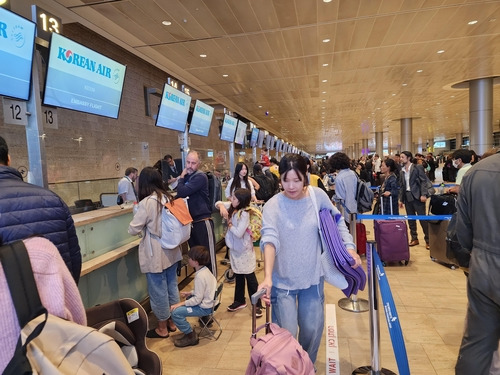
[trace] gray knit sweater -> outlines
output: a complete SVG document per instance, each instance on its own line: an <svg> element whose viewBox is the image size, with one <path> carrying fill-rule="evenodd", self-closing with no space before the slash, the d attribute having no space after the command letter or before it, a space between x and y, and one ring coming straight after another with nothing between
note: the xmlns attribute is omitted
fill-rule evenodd
<svg viewBox="0 0 500 375"><path fill-rule="evenodd" d="M286 197L284 192L276 195L265 204L263 212L263 222L261 244L262 251L266 243L272 243L276 250L276 254L272 279L273 285L278 288L290 290L305 289L318 284L321 276L323 276L320 263L321 245L316 214L312 200L308 195L299 200L293 200ZM326 193L317 187L313 187L319 208L327 208L336 213L340 213L333 205ZM356 249L352 238L342 218L337 223L342 237L347 248Z"/></svg>

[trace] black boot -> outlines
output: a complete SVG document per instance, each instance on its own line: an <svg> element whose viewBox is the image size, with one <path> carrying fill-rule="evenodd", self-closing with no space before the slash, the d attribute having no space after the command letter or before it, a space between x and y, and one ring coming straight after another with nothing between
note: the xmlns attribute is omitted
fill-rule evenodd
<svg viewBox="0 0 500 375"><path fill-rule="evenodd" d="M194 330L188 334L184 334L181 338L177 339L173 342L176 347L184 347L197 345L199 343L199 339L198 336Z"/></svg>

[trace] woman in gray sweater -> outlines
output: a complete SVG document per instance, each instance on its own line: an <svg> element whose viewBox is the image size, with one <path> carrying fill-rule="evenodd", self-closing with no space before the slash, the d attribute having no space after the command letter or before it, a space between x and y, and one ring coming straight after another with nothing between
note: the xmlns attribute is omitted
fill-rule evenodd
<svg viewBox="0 0 500 375"><path fill-rule="evenodd" d="M284 191L271 198L264 207L261 247L265 255L265 279L259 286L259 290L264 287L267 291L262 301L272 305L272 321L291 332L296 338L299 331L298 341L307 352L314 364L324 328L324 293L323 289L324 279L320 261L321 247L317 218L314 205L307 189L307 165L305 159L297 154L288 154L280 160L279 170ZM342 238L349 252L356 261L355 267L361 266L361 260L356 252L353 240L343 220L337 223ZM313 187L319 209L327 208L339 214L325 192L318 188Z"/></svg>

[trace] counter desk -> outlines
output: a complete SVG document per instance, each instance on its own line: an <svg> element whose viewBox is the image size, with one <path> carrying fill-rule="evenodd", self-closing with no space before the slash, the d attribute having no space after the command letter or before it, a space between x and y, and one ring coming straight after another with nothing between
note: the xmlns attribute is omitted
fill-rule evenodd
<svg viewBox="0 0 500 375"><path fill-rule="evenodd" d="M137 254L140 237L128 235L128 227L133 217L132 206L124 208L117 206L112 206L73 215L74 221L82 255L82 269L78 287L84 304L86 308L121 298L132 298L142 303L148 300L146 277L140 271ZM216 240L218 250L223 246L222 229L222 220L218 212L213 214ZM180 269L179 284L194 271L185 265ZM187 251L187 243L182 246L184 255ZM183 264L188 263L185 258Z"/></svg>

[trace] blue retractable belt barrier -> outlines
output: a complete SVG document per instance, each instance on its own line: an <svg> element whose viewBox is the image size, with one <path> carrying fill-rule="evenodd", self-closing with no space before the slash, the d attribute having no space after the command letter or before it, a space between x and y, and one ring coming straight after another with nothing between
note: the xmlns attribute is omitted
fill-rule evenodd
<svg viewBox="0 0 500 375"><path fill-rule="evenodd" d="M374 220L434 220L432 221L439 220L447 220L447 221L451 220L452 215L383 215L361 214L357 214L357 220L373 219Z"/></svg>
<svg viewBox="0 0 500 375"><path fill-rule="evenodd" d="M372 249L375 270L383 303L385 315L396 360L399 372L400 375L410 375L408 359L402 331L389 283L382 263L377 252L373 251L375 247L373 244Z"/></svg>

